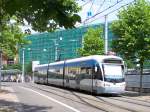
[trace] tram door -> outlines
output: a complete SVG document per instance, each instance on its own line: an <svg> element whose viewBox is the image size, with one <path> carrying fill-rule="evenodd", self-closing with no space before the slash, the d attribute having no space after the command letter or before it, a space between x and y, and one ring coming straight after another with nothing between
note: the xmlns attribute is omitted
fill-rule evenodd
<svg viewBox="0 0 150 112"><path fill-rule="evenodd" d="M78 68L76 67L66 67L65 72L65 86L71 88L77 88L78 84L77 86L76 80L76 76L78 73Z"/></svg>
<svg viewBox="0 0 150 112"><path fill-rule="evenodd" d="M98 86L97 85L101 83L103 80L103 78L101 70L99 65L98 64L94 66L96 67L93 68L93 92L96 92L98 88Z"/></svg>
<svg viewBox="0 0 150 112"><path fill-rule="evenodd" d="M93 83L92 79L93 75L92 77L93 72L92 68L93 70L93 67L81 67L80 74L80 78L79 76L80 82L80 88L84 90L89 91L91 92L92 90L92 81Z"/></svg>

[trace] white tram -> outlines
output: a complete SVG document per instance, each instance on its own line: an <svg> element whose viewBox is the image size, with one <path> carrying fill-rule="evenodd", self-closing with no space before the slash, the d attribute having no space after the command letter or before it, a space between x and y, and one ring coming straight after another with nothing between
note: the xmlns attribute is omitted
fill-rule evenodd
<svg viewBox="0 0 150 112"><path fill-rule="evenodd" d="M124 76L125 72L124 62L123 62L122 58L115 56L108 56L96 55L92 55L94 56L90 56L73 59L62 61L46 64L40 65L36 65L34 75L35 73L35 82L37 83L46 84L50 84L60 86L88 91L93 92L98 94L101 93L114 93L119 94L124 92L125 88L125 80Z"/></svg>

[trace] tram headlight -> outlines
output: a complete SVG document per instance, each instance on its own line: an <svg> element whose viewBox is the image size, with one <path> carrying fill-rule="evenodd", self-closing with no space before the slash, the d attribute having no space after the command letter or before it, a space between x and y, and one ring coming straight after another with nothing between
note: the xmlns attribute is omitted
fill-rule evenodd
<svg viewBox="0 0 150 112"><path fill-rule="evenodd" d="M105 87L109 87L112 86L108 83L105 83L104 85Z"/></svg>

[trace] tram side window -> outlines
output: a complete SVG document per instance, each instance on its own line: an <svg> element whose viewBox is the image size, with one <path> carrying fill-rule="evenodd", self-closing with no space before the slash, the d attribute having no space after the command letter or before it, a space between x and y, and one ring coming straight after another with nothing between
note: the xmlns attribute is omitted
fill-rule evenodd
<svg viewBox="0 0 150 112"><path fill-rule="evenodd" d="M92 73L92 68L90 67L81 67L80 74L83 80L84 78L87 79L91 79Z"/></svg>
<svg viewBox="0 0 150 112"><path fill-rule="evenodd" d="M55 78L62 79L63 77L63 68L51 68L50 70L49 68L48 74L50 78Z"/></svg>
<svg viewBox="0 0 150 112"><path fill-rule="evenodd" d="M39 71L39 74L41 74L41 76L46 76L47 75L47 71L42 69L42 70Z"/></svg>
<svg viewBox="0 0 150 112"><path fill-rule="evenodd" d="M67 79L68 77L70 80L74 80L79 71L78 67L68 67Z"/></svg>
<svg viewBox="0 0 150 112"><path fill-rule="evenodd" d="M55 77L54 68L53 70L52 68L48 70L48 77L50 78L54 78Z"/></svg>
<svg viewBox="0 0 150 112"><path fill-rule="evenodd" d="M102 74L101 70L99 66L97 66L97 71L94 72L94 74L93 78L96 79L102 80L103 78L102 79Z"/></svg>

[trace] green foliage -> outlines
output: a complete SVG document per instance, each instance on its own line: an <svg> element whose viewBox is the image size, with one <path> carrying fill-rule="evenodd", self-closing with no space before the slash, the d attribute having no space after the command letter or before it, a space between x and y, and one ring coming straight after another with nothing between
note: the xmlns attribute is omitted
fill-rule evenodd
<svg viewBox="0 0 150 112"><path fill-rule="evenodd" d="M125 61L127 65L127 68L135 68L136 66L133 61L134 60L128 60L130 59L126 60Z"/></svg>
<svg viewBox="0 0 150 112"><path fill-rule="evenodd" d="M102 37L102 32L103 34L102 28L92 29L94 28L89 28L87 32L84 36L83 48L80 48L78 51L81 56L95 55L99 55L104 54L104 39Z"/></svg>
<svg viewBox="0 0 150 112"><path fill-rule="evenodd" d="M39 31L52 31L59 27L72 28L76 22L80 22L80 17L76 13L81 9L75 1L75 0L27 0L0 0L0 48L6 56L6 53L8 57L13 58L18 51L17 45L22 43L24 44L28 43L22 38L25 36L21 31L19 27L19 26L24 25L25 20L27 21L29 25L31 25L34 30ZM11 24L11 20L15 20L17 22L15 23Z"/></svg>
<svg viewBox="0 0 150 112"><path fill-rule="evenodd" d="M146 0L137 0L137 2L128 6L129 7L122 9L124 10L120 11L118 17L120 19L112 23L112 30L114 34L119 38L113 42L113 49L116 53L117 52L123 56L127 59L131 59L134 60L138 58L140 60L139 63L141 66L139 67L143 68L143 66L144 60L148 59L149 61L150 57L150 3L145 1Z"/></svg>
<svg viewBox="0 0 150 112"><path fill-rule="evenodd" d="M25 72L30 75L32 74L32 63L31 62L29 63L25 66Z"/></svg>
<svg viewBox="0 0 150 112"><path fill-rule="evenodd" d="M8 20L13 16L15 15L17 17L17 21L23 23L25 19L32 27L35 30L43 32L44 31L52 31L59 27L57 26L59 25L60 27L71 28L75 26L73 25L77 22L80 22L80 17L77 13L80 9L81 8L77 6L79 5L74 1L76 0L20 0L0 0L0 10L1 8L0 15L1 15L0 19L1 19L3 15L8 17Z"/></svg>
<svg viewBox="0 0 150 112"><path fill-rule="evenodd" d="M16 22L15 23L11 23L11 20L14 20L15 22L15 17L11 17L13 18L9 21L6 20L8 19L7 16L5 16L2 20L4 21L2 25L1 23L1 28L0 43L0 47L5 55L6 55L10 58L13 58L18 52L17 44L20 43L24 43L24 44L28 42L23 38L26 35L22 33L19 27L20 24Z"/></svg>
<svg viewBox="0 0 150 112"><path fill-rule="evenodd" d="M15 69L21 70L22 69L22 65L20 64L13 64L11 65L4 65L3 68L4 70Z"/></svg>

